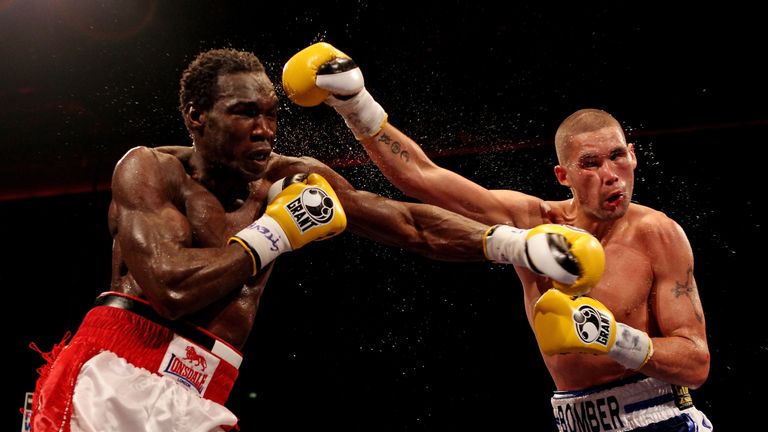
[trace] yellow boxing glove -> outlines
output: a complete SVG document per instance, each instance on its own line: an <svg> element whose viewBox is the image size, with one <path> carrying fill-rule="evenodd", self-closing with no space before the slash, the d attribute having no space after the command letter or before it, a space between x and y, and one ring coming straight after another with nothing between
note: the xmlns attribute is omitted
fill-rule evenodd
<svg viewBox="0 0 768 432"><path fill-rule="evenodd" d="M283 87L289 99L300 106L311 107L324 102L333 107L344 119L346 123L357 139L374 136L380 132L387 120L387 115L383 108L376 102L365 88L362 72L351 58L328 43L319 42L302 50L289 59L284 65L282 77Z"/></svg>
<svg viewBox="0 0 768 432"><path fill-rule="evenodd" d="M317 85L318 71L321 67L329 69L336 65L338 69L341 64L346 71L358 69L348 56L331 45L324 42L318 42L298 52L285 63L282 76L283 87L289 99L300 106L311 107L323 103L331 94L330 90ZM352 95L363 89L362 73L356 73L351 76L353 84L350 90Z"/></svg>
<svg viewBox="0 0 768 432"><path fill-rule="evenodd" d="M553 279L553 286L570 295L583 295L599 282L604 272L605 264L605 255L601 243L592 235L581 229L565 225L543 224L529 230L524 230L506 225L495 225L485 233L484 250L486 258L492 261L512 264L525 267L537 273Z"/></svg>
<svg viewBox="0 0 768 432"><path fill-rule="evenodd" d="M538 344L543 353L550 355L575 352L608 355L627 368L636 370L642 368L653 355L653 345L650 337L644 332L621 323L617 323L612 313L599 301L585 296L571 297L555 289L550 289L541 296L534 307L534 330Z"/></svg>
<svg viewBox="0 0 768 432"><path fill-rule="evenodd" d="M317 173L295 175L275 182L271 188L268 197L269 202L264 215L229 239L229 243L237 243L249 253L254 261L254 273L281 254L299 248L312 241L327 239L343 232L346 226L346 215L335 192L328 182Z"/></svg>

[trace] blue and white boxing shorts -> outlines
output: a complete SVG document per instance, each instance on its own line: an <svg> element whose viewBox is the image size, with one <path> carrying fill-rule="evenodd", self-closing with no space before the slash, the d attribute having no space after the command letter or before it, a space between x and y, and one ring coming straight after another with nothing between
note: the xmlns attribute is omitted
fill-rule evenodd
<svg viewBox="0 0 768 432"><path fill-rule="evenodd" d="M713 432L713 426L704 414L694 407L687 387L675 386L653 378L638 376L629 379L580 391L556 391L551 400L556 424L559 431L564 432L632 431L637 432Z"/></svg>

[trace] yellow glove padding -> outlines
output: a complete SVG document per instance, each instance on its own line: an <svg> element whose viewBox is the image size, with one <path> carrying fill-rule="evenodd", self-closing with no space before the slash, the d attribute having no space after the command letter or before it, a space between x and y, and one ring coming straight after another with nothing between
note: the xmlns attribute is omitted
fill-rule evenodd
<svg viewBox="0 0 768 432"><path fill-rule="evenodd" d="M306 107L316 106L322 103L330 96L331 91L317 87L316 80L318 69L324 64L338 58L350 58L348 56L328 43L322 42L312 45L298 52L286 62L283 69L282 84L288 98L298 105Z"/></svg>
<svg viewBox="0 0 768 432"><path fill-rule="evenodd" d="M312 241L328 239L344 231L347 221L345 213L335 192L325 178L318 174L312 172L302 181L295 182L287 186L268 204L265 213L275 219L283 229L290 243L292 249L297 249Z"/></svg>
<svg viewBox="0 0 768 432"><path fill-rule="evenodd" d="M567 294L578 295L586 293L601 280L605 266L605 256L601 242L584 230L565 225L544 224L528 230L522 229L507 225L495 225L485 232L483 245L486 258L495 262L508 263L527 268L536 273L552 279L554 286Z"/></svg>
<svg viewBox="0 0 768 432"><path fill-rule="evenodd" d="M334 190L326 180L318 174L295 175L275 183L275 189L270 189L270 201L262 216L229 239L228 244L235 243L242 246L253 262L253 275L284 252L295 250L312 241L330 238L342 232L346 227L346 215Z"/></svg>
<svg viewBox="0 0 768 432"><path fill-rule="evenodd" d="M350 57L327 43L319 42L304 49L287 61L283 70L283 86L288 97L299 105L307 107L318 105L323 102L332 107L339 113L357 140L362 140L376 135L381 132L387 121L387 114L381 105L377 103L365 88L365 81L361 70Z"/></svg>
<svg viewBox="0 0 768 432"><path fill-rule="evenodd" d="M587 296L571 297L555 289L550 289L541 296L534 307L534 330L539 347L544 354L551 355L563 353L579 353L606 354L627 368L637 370L644 366L653 355L653 345L650 337L644 332L621 323L617 323L611 311L600 302Z"/></svg>

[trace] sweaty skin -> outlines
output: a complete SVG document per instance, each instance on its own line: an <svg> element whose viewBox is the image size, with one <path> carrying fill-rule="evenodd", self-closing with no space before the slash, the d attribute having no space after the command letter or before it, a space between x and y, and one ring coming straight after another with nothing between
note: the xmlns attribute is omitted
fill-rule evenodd
<svg viewBox="0 0 768 432"><path fill-rule="evenodd" d="M531 228L543 223L564 223L585 229L601 241L606 255L605 273L601 281L588 295L607 305L619 321L646 332L653 338L654 354L640 372L670 383L697 388L708 376L710 360L706 338L704 317L693 272L693 252L681 227L662 212L631 202L637 158L632 144L627 144L621 126L607 113L596 110L583 110L574 122L562 125L555 139L560 164L554 168L558 183L570 188L573 198L565 201L548 201L512 190L489 190L432 162L415 142L390 124L386 124L380 133L361 141L371 158L391 182L406 194L421 201L443 207L487 224L508 223L521 228ZM572 353L542 357L558 390L578 390L613 381L637 373L623 367L607 356ZM517 268L523 287L527 317L532 327L534 305L541 295L552 286L550 281L523 268Z"/></svg>
<svg viewBox="0 0 768 432"><path fill-rule="evenodd" d="M433 206L392 201L371 193L356 190L344 179L327 166L312 158L283 156L273 152L278 101L271 83L264 73L244 72L218 76L218 95L212 108L203 111L192 105L184 109L184 117L194 141L191 147L138 147L131 150L117 163L112 180L112 200L109 210L109 225L113 241L111 290L147 299L160 314L171 319L183 318L198 324L238 348L243 346L251 330L262 293L274 263L268 265L252 277L252 261L240 245L227 245L227 239L263 214L268 189L275 181L297 172L320 173L333 186L347 214L349 231L388 245L403 247L429 257L446 260L483 260L482 238L486 225Z"/></svg>

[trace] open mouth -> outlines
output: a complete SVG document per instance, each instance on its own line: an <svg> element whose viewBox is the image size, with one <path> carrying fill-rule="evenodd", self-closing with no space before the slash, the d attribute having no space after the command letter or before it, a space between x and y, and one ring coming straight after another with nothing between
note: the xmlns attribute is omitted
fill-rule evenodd
<svg viewBox="0 0 768 432"><path fill-rule="evenodd" d="M619 191L618 191L611 194L606 198L606 202L609 204L615 204L619 202L623 197L624 196L623 192Z"/></svg>
<svg viewBox="0 0 768 432"><path fill-rule="evenodd" d="M246 158L251 161L258 162L265 162L268 158L271 153L271 149L260 149L251 151L246 154Z"/></svg>

